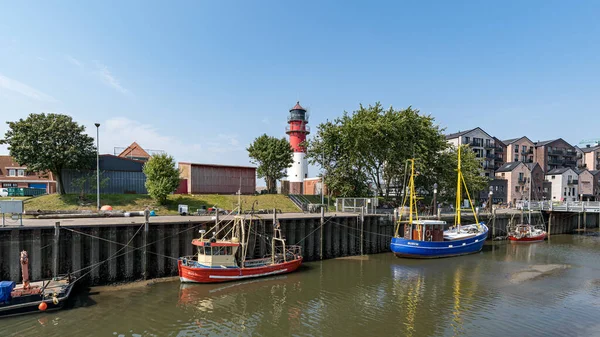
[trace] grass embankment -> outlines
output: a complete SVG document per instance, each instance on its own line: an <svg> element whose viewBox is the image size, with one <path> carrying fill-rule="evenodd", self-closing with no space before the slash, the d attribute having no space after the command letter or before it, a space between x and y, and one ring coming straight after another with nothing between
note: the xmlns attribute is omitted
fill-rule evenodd
<svg viewBox="0 0 600 337"><path fill-rule="evenodd" d="M166 205L158 205L147 195L119 194L108 194L100 196L101 205L111 205L114 210L133 211L142 211L148 206L159 215L177 214L178 204L188 205L189 212L193 213L202 206L208 208L214 206L231 211L237 207L238 199L237 195L170 195ZM84 206L80 204L78 195L73 194L63 195L51 194L27 199L24 206L26 211L42 210L46 211L69 210L96 210L96 195L86 195L87 202ZM285 212L298 212L299 210L288 197L281 195L260 195L256 196L241 196L243 210L250 210L254 201L258 202L254 210L275 208Z"/></svg>

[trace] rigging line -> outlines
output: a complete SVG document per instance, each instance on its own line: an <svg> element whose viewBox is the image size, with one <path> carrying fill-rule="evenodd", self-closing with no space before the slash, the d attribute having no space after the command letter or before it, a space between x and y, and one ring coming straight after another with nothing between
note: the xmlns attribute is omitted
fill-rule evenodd
<svg viewBox="0 0 600 337"><path fill-rule="evenodd" d="M370 234L374 234L379 236L388 237L393 237L393 235L380 234L380 233L369 231L362 231L365 233ZM351 229L355 229L355 228L345 225L344 224L333 221L331 222L337 225ZM350 233L347 234L351 235Z"/></svg>
<svg viewBox="0 0 600 337"><path fill-rule="evenodd" d="M317 230L319 229L327 223L333 219L333 217L329 217L329 219L328 219L321 224L321 225L316 228L303 238L295 243L293 244L296 245L300 243L306 239L311 235Z"/></svg>
<svg viewBox="0 0 600 337"><path fill-rule="evenodd" d="M90 273L101 264L106 262L110 260L115 257L118 253L126 248L130 244L140 231L147 224L142 224L130 239L125 247L123 247L116 252L110 257L109 258L94 265L90 270L79 277L73 282L76 282L82 278ZM84 269L79 270L80 271Z"/></svg>

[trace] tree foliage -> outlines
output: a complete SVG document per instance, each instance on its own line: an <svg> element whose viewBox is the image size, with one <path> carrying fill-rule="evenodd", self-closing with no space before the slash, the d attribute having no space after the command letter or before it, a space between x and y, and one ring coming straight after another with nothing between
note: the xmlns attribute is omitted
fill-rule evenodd
<svg viewBox="0 0 600 337"><path fill-rule="evenodd" d="M64 194L64 187L62 183L61 171L66 168L73 169L85 168L91 164L95 156L94 139L85 133L85 127L80 125L69 116L60 114L48 113L50 114L42 113L38 114L31 114L25 119L14 122L7 122L9 129L0 143L7 144L11 156L21 165L26 166L28 172L51 172L57 183L57 190L59 194Z"/></svg>
<svg viewBox="0 0 600 337"><path fill-rule="evenodd" d="M146 176L146 181L145 185L151 198L161 204L165 204L167 200L167 196L178 188L180 181L180 171L176 168L174 158L166 154L159 154L151 157L143 166L143 171Z"/></svg>
<svg viewBox="0 0 600 337"><path fill-rule="evenodd" d="M80 191L80 199L84 199L85 195L86 187L89 186L89 191L96 191L97 179L96 171L87 171L82 171L80 176L72 180L71 185L75 188ZM110 178L104 176L103 170L100 174L100 187L101 189L107 186Z"/></svg>
<svg viewBox="0 0 600 337"><path fill-rule="evenodd" d="M276 193L276 184L277 180L284 178L286 174L285 170L290 167L293 162L293 151L288 141L284 138L279 139L264 134L255 139L253 143L247 148L248 153L252 163L258 165L257 174L259 178L264 178L267 184L267 190L271 193Z"/></svg>
<svg viewBox="0 0 600 337"><path fill-rule="evenodd" d="M486 188L489 179L482 175L482 166L480 160L476 156L475 152L467 145L461 145L461 170L472 201L475 202L478 197L478 192ZM438 182L438 188L440 192L441 200L454 200L456 196L457 180L458 148L451 148L450 150L442 154L442 159L445 164L438 167L439 174L440 178ZM466 200L466 194L463 190L463 196Z"/></svg>
<svg viewBox="0 0 600 337"><path fill-rule="evenodd" d="M419 173L416 178L416 183L421 193L431 193L435 182L440 186L449 186L452 174L456 179L456 158L451 160L452 155L456 154L455 150L451 150L440 127L436 125L433 117L421 113L411 107L401 110L396 110L392 107L385 109L378 103L366 107L360 105L359 109L351 113L344 112L343 116L331 122L322 123L318 127L317 136L308 142L308 157L311 163L321 166L324 171L324 180L332 194L345 197L369 195L375 193L380 196L388 197L394 190L398 192L403 190L408 172L407 159L416 158L415 168ZM463 164L470 169L480 167L473 155L464 155ZM474 184L468 188L477 188L481 180L472 178L470 170L468 182Z"/></svg>

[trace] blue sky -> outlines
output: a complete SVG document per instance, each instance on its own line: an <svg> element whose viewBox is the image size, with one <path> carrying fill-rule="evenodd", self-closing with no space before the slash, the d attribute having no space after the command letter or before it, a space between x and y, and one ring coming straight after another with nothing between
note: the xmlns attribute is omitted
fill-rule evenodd
<svg viewBox="0 0 600 337"><path fill-rule="evenodd" d="M561 137L574 144L586 138L600 138L599 92L600 70L600 1L578 1L574 5L561 1L258 1L176 1L170 2L122 1L2 1L0 15L0 121L15 120L33 112L57 112L69 114L92 131L94 122L101 122L101 152L112 153L115 146L125 146L136 140L145 148L166 150L181 161L248 165L245 147L261 133L283 137L287 112L298 100L311 111L310 125L314 128L321 122L376 101L399 108L410 105L434 116L449 133L478 126L502 139L526 135L534 141ZM7 130L3 122L0 132Z"/></svg>

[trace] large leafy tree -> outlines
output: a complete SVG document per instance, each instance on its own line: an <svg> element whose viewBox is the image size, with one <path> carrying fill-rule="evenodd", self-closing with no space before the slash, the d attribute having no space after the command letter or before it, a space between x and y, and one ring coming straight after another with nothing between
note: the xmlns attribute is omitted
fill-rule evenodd
<svg viewBox="0 0 600 337"><path fill-rule="evenodd" d="M408 172L407 160L414 157L417 172L416 183L420 194L429 195L433 190L433 184L437 182L439 186L450 186L451 176L456 177L456 153L446 141L442 130L435 122L432 116L423 114L411 107L397 111L392 107L385 109L378 103L367 107L360 105L358 110L351 113L345 112L342 117L318 125L317 136L308 142L308 157L311 163L321 166L324 171L324 179L331 193L340 196L366 196L374 192L378 195L388 197L394 188L398 192L403 190ZM477 172L481 172L479 163L472 152L464 156L462 163L470 172L464 174L468 184L475 184L470 188L478 188L483 178L476 178Z"/></svg>
<svg viewBox="0 0 600 337"><path fill-rule="evenodd" d="M7 144L11 156L21 165L26 166L29 172L51 172L57 183L57 190L59 194L64 194L64 187L62 182L61 171L66 168L77 169L89 167L95 157L94 139L85 133L85 127L80 125L67 115L50 113L41 113L39 114L31 114L25 119L21 119L15 122L7 122L9 129L0 143Z"/></svg>
<svg viewBox="0 0 600 337"><path fill-rule="evenodd" d="M481 159L476 157L475 152L467 145L461 145L461 170L472 201L475 202L478 198L478 192L486 188L487 184L489 183L489 179L482 174L483 170L481 163ZM441 200L455 200L456 195L457 183L458 148L452 148L448 151L442 153L441 162L436 169L439 178L438 183ZM462 185L463 192L462 199L468 198Z"/></svg>
<svg viewBox="0 0 600 337"><path fill-rule="evenodd" d="M159 154L151 157L143 166L143 171L146 176L146 181L145 185L148 192L152 199L161 204L166 203L168 195L176 190L180 183L180 172L176 167L174 158L166 154Z"/></svg>
<svg viewBox="0 0 600 337"><path fill-rule="evenodd" d="M264 178L267 184L267 189L269 193L276 193L276 181L287 176L285 170L290 167L293 162L293 151L288 141L284 138L279 139L264 134L255 139L253 143L247 148L248 153L252 163L258 165L257 174L259 178Z"/></svg>

